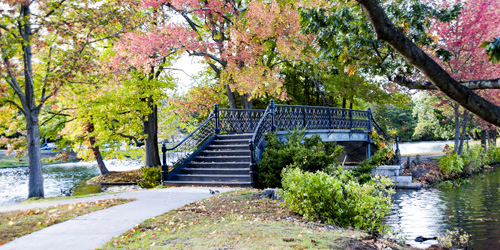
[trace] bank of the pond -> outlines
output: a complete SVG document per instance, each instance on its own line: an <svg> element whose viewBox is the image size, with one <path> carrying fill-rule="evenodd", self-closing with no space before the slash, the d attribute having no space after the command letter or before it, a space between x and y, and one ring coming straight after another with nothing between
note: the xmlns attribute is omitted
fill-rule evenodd
<svg viewBox="0 0 500 250"><path fill-rule="evenodd" d="M470 177L470 180L455 188L443 187L428 188L419 190L397 190L392 198L393 206L391 214L386 218L385 222L400 239L405 238L406 243L416 247L424 248L437 243L436 241L428 241L421 243L414 241L419 235L430 238L458 228L463 228L470 236L474 249L498 249L500 236L500 168L495 168Z"/></svg>

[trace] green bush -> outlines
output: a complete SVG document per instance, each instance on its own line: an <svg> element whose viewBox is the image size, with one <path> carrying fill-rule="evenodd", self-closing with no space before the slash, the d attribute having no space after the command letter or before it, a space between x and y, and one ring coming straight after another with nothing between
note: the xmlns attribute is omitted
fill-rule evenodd
<svg viewBox="0 0 500 250"><path fill-rule="evenodd" d="M283 170L283 196L285 204L292 210L300 214L309 219L318 219L329 224L333 224L341 226L351 226L360 229L383 229L381 221L390 210L391 206L391 202L390 195L394 190L385 188L390 182L387 178L382 178L362 184L358 183L351 171L342 171L338 166L333 168L333 176L321 171L314 173L303 171L297 168L287 168Z"/></svg>
<svg viewBox="0 0 500 250"><path fill-rule="evenodd" d="M144 179L138 183L139 186L143 188L152 188L157 186L161 184L161 169L157 167L145 167L141 168L142 173L141 176Z"/></svg>
<svg viewBox="0 0 500 250"><path fill-rule="evenodd" d="M450 151L444 155L439 158L439 164L441 172L446 176L450 176L462 173L465 164L461 156L452 151Z"/></svg>
<svg viewBox="0 0 500 250"><path fill-rule="evenodd" d="M357 167L352 170L353 176L357 178L360 183L362 184L371 180L373 176L372 172L373 168L374 170L377 166L385 164L393 157L394 153L390 148L386 147L382 147L375 152L370 158L371 159L366 159L360 163L358 167Z"/></svg>
<svg viewBox="0 0 500 250"><path fill-rule="evenodd" d="M485 164L500 163L500 147L492 147L487 151L486 156Z"/></svg>
<svg viewBox="0 0 500 250"><path fill-rule="evenodd" d="M263 159L259 162L258 171L258 176L260 187L281 187L281 173L282 169L288 166L296 167L306 171L312 172L324 169L336 161L338 157L343 151L343 147L333 142L323 142L320 137L316 135L309 138L304 137L304 131L296 130L287 134L285 143L278 139L275 134L266 135L267 144L265 152L263 154Z"/></svg>

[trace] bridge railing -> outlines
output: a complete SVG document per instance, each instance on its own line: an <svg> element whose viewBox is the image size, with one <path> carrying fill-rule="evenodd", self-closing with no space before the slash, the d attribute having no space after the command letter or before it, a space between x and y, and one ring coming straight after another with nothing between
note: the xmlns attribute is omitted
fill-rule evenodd
<svg viewBox="0 0 500 250"><path fill-rule="evenodd" d="M370 130L370 111L326 107L308 106L282 105L275 105L274 115L275 125L277 130L291 130L299 128L300 129L340 129L363 130Z"/></svg>
<svg viewBox="0 0 500 250"><path fill-rule="evenodd" d="M247 110L241 109L219 109L218 116L219 128L221 133L255 132L254 131L266 110L256 109Z"/></svg>
<svg viewBox="0 0 500 250"><path fill-rule="evenodd" d="M163 166L170 166L174 167L185 160L213 135L216 133L217 123L216 117L216 113L212 112L205 121L192 132L182 140L177 143L173 142L168 145L164 142L162 146L163 156ZM217 110L217 107L214 109Z"/></svg>

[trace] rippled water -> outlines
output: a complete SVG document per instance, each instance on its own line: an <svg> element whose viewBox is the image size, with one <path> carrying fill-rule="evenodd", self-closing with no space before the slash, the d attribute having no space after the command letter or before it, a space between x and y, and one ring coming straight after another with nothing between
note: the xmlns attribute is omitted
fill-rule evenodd
<svg viewBox="0 0 500 250"><path fill-rule="evenodd" d="M65 191L72 189L74 195L97 193L104 191L110 191L110 189L119 189L119 187L106 187L104 188L99 185L89 185L84 182L89 179L100 174L96 164L85 162L74 162L70 163L47 165L43 166L44 187L45 197L51 197L62 196L61 190ZM28 167L21 167L19 168L12 168L0 169L0 205L11 204L26 200L28 193ZM141 163L138 161L126 161L111 160L105 162L110 171L122 171L140 168Z"/></svg>
<svg viewBox="0 0 500 250"><path fill-rule="evenodd" d="M438 243L434 241L428 241L423 244L415 242L414 239L419 236L432 237L460 227L470 234L474 249L500 249L500 169L497 169L477 176L471 180L471 184L465 184L455 189L444 188L438 189L406 190L398 190L393 198L394 207L391 215L387 218L386 222L398 235L406 237L407 243L421 248Z"/></svg>

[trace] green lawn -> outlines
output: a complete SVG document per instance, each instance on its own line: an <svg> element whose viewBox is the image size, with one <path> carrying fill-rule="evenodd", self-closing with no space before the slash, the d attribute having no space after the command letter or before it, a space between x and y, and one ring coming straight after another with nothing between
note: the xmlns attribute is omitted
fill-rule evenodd
<svg viewBox="0 0 500 250"><path fill-rule="evenodd" d="M2 153L0 153L0 168L11 167L27 166L28 162L28 157L26 156L21 157L20 159L15 159L17 158L13 156L15 155L8 155L8 156Z"/></svg>

